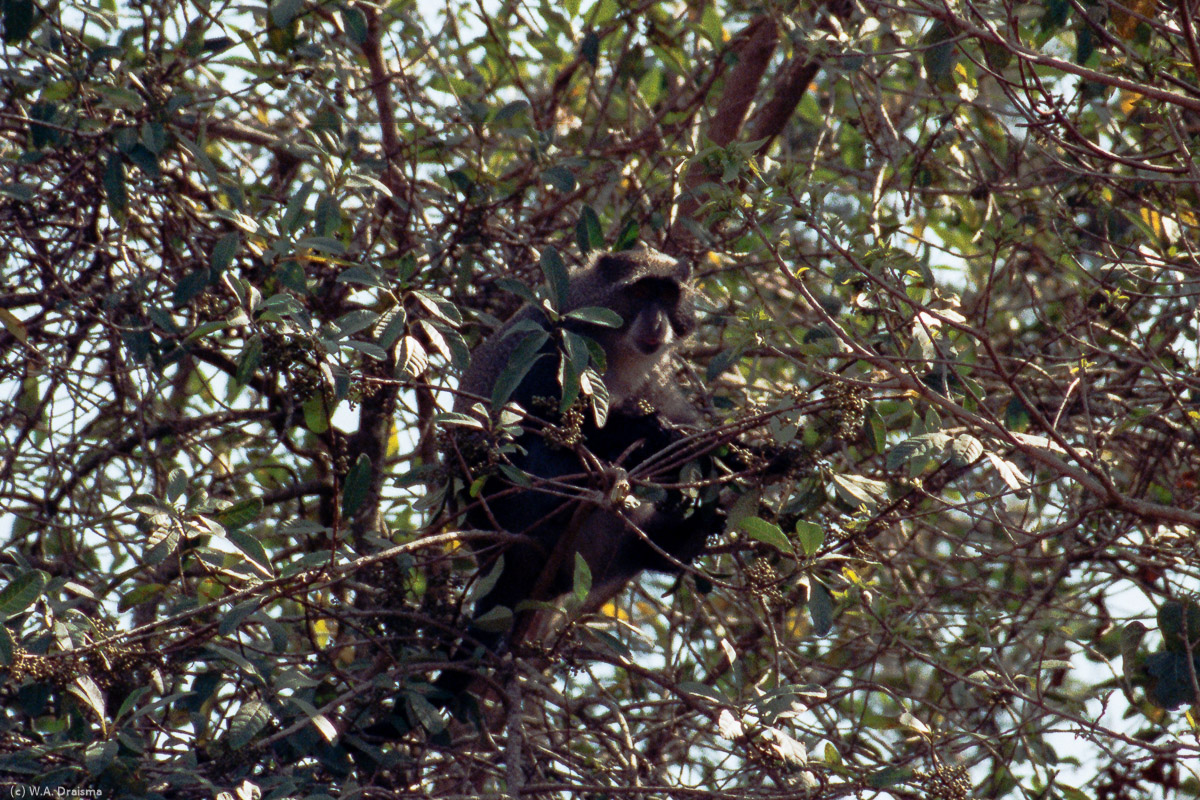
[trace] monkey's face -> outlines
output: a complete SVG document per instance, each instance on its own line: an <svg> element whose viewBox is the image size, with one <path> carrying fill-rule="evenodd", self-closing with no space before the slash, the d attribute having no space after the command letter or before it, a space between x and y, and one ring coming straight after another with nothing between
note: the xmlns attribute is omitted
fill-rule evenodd
<svg viewBox="0 0 1200 800"><path fill-rule="evenodd" d="M612 299L611 308L622 317L624 324L618 329L610 329L598 337L606 353L607 364L605 382L614 405L619 405L638 391L658 366L664 362L674 344L690 333L694 326L693 313L684 287L670 278L647 277L621 288Z"/></svg>
<svg viewBox="0 0 1200 800"><path fill-rule="evenodd" d="M624 324L620 330L621 336L645 355L655 355L664 352L674 341L690 334L695 324L690 303L685 296L685 287L670 278L647 277L622 288L614 299L613 310L622 316Z"/></svg>

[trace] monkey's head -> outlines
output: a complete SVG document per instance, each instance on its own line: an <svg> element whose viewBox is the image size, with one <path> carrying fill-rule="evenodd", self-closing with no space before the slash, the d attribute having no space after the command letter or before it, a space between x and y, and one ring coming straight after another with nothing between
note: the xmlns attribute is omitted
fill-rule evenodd
<svg viewBox="0 0 1200 800"><path fill-rule="evenodd" d="M617 406L634 396L656 369L665 364L674 345L691 334L696 325L690 285L690 264L649 248L600 254L572 280L571 306L575 308L591 305L609 308L622 318L623 324L618 328L592 327L587 333L604 348L607 362L605 381L613 405Z"/></svg>

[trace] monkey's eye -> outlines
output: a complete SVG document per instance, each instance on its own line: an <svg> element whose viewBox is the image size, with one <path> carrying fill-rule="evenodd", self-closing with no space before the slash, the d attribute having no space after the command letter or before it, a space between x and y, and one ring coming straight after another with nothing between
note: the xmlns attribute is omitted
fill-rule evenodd
<svg viewBox="0 0 1200 800"><path fill-rule="evenodd" d="M667 307L672 307L678 302L680 295L680 287L674 280L661 278L644 278L632 284L627 291L631 300L642 302L657 302Z"/></svg>

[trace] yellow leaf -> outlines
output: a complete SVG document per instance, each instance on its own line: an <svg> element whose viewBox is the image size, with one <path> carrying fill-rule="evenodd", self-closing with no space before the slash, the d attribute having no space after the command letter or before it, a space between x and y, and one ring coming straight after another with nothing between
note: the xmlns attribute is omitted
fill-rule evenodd
<svg viewBox="0 0 1200 800"><path fill-rule="evenodd" d="M27 331L24 323L7 309L0 309L0 323L16 338L23 344L27 344Z"/></svg>
<svg viewBox="0 0 1200 800"><path fill-rule="evenodd" d="M611 601L604 604L600 610L600 615L628 622L630 618L627 612L615 603Z"/></svg>
<svg viewBox="0 0 1200 800"><path fill-rule="evenodd" d="M1114 28L1119 36L1126 40L1130 39L1135 35L1138 24L1142 21L1141 17L1154 17L1156 7L1156 0L1121 0L1120 2L1111 4L1111 18Z"/></svg>

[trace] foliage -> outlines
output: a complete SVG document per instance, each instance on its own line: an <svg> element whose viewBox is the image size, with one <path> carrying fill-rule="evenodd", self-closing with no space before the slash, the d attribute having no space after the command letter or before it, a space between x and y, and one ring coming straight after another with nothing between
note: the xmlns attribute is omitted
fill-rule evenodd
<svg viewBox="0 0 1200 800"><path fill-rule="evenodd" d="M0 536L0 779L11 784L101 788L115 796L393 796L1129 798L1200 795L1197 723L1200 387L1198 383L1200 28L1189 3L773 3L625 0L427 5L340 0L4 2L0 198ZM439 430L468 421L447 412L469 351L546 279L548 301L561 296L562 265L640 241L692 258L700 274L703 326L686 348L689 387L716 427L812 454L781 484L730 483L730 528L682 580L646 577L609 607L480 670L475 715L439 710L429 682L450 654L466 596L483 591L444 496L464 491L439 464ZM368 730L385 722L391 740L373 743Z"/></svg>

